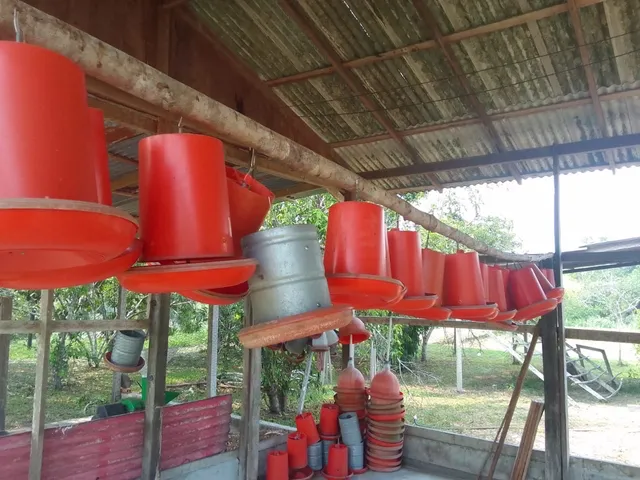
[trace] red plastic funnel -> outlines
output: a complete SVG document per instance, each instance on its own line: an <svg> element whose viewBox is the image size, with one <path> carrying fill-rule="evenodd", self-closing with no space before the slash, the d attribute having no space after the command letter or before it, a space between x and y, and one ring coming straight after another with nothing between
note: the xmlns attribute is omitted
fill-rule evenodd
<svg viewBox="0 0 640 480"><path fill-rule="evenodd" d="M389 277L390 269L387 253L387 237L384 219L384 212L382 207L371 203L354 201L348 201L335 204L329 208L326 244L324 258L324 265L327 276L338 274L366 274L381 277Z"/></svg>
<svg viewBox="0 0 640 480"><path fill-rule="evenodd" d="M229 199L229 207L235 255L242 255L242 250L240 244L241 239L245 236L258 231L262 225L268 213L275 196L269 189L252 177L230 167L226 167L227 184Z"/></svg>
<svg viewBox="0 0 640 480"><path fill-rule="evenodd" d="M84 73L75 63L63 56L46 49L25 43L2 41L0 45L0 70L5 73L0 78L0 130L2 134L0 145L0 199L35 198L59 199L97 202L94 166L92 159L91 134Z"/></svg>
<svg viewBox="0 0 640 480"><path fill-rule="evenodd" d="M366 328L363 322L354 314L351 321L347 326L341 327L338 331L339 343L347 345L351 343L356 344L364 342L370 338L371 334Z"/></svg>
<svg viewBox="0 0 640 480"><path fill-rule="evenodd" d="M139 143L139 194L141 235L144 243L142 260L149 261L206 259L229 257L234 254L229 211L229 203L222 142L212 137L190 134L167 134L148 137Z"/></svg>
<svg viewBox="0 0 640 480"><path fill-rule="evenodd" d="M388 232L389 259L391 270L391 276L395 279L401 281L407 289L405 297L417 297L425 295L424 279L422 269L422 257L420 245L420 237L419 232L413 231L402 231L397 229L393 229Z"/></svg>
<svg viewBox="0 0 640 480"><path fill-rule="evenodd" d="M484 293L479 258L477 252L468 252L458 251L457 253L446 255L445 260L443 299L444 306L474 306L485 305Z"/></svg>
<svg viewBox="0 0 640 480"><path fill-rule="evenodd" d="M94 108L90 108L89 113L91 132L91 142L92 156L94 163L97 197L98 203L110 206L112 205L112 196L110 180L109 162L104 125L104 116L102 111Z"/></svg>

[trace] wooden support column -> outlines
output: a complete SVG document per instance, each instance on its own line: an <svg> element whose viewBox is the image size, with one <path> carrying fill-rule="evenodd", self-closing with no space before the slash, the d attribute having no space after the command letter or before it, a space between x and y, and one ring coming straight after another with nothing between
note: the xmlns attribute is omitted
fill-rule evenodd
<svg viewBox="0 0 640 480"><path fill-rule="evenodd" d="M561 304L554 311L544 316L541 321L541 334L542 340L545 405L545 478L551 478L561 480L568 478L569 449L568 440L568 421L564 322ZM554 233L555 239L554 272L557 286L561 286L562 274L560 239L559 158L554 156Z"/></svg>
<svg viewBox="0 0 640 480"><path fill-rule="evenodd" d="M40 317L40 328L38 338L35 385L34 392L29 472L29 480L40 480L41 476L44 441L45 417L47 387L51 334L54 306L54 290L43 290L41 294Z"/></svg>
<svg viewBox="0 0 640 480"><path fill-rule="evenodd" d="M149 348L147 366L147 395L145 407L144 436L141 480L154 480L160 478L161 433L162 429L162 421L161 412L164 405L164 394L166 383L166 374L171 294L155 294L151 296L149 307L150 322L149 333Z"/></svg>
<svg viewBox="0 0 640 480"><path fill-rule="evenodd" d="M238 480L254 480L258 478L259 447L259 430L261 395L261 348L244 349L243 364L243 383L242 418L240 432L239 461ZM244 321L244 327L253 326L252 309L250 299L246 298L244 305L245 314Z"/></svg>
<svg viewBox="0 0 640 480"><path fill-rule="evenodd" d="M0 335L0 435L5 430L7 395L9 359L11 334ZM12 313L12 297L0 297L0 321L11 321Z"/></svg>
<svg viewBox="0 0 640 480"><path fill-rule="evenodd" d="M114 403L119 402L121 398L122 373L114 371L112 375L112 389L111 402ZM127 319L126 304L126 300L127 294L125 288L119 285L118 296L118 303L116 313L116 317L119 319Z"/></svg>
<svg viewBox="0 0 640 480"><path fill-rule="evenodd" d="M219 305L210 305L208 315L208 331L207 354L207 388L209 397L213 397L217 395L217 382L218 360L219 325Z"/></svg>

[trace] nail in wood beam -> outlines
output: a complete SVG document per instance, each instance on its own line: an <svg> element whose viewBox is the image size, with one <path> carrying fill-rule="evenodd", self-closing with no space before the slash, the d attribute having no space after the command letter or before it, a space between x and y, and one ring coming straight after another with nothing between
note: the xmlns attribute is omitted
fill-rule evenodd
<svg viewBox="0 0 640 480"><path fill-rule="evenodd" d="M450 44L485 35L517 26L555 16L567 12L568 6L564 3L532 11L495 22L465 30L452 33L443 37L445 43ZM433 40L427 40L365 57L343 62L342 66L349 69L356 68L416 52L435 48L439 45ZM273 87L285 84L298 82L332 74L336 72L335 67L331 66L298 73L288 76L270 80L265 83ZM576 0L580 8L600 3L605 0Z"/></svg>
<svg viewBox="0 0 640 480"><path fill-rule="evenodd" d="M46 400L51 334L51 326L53 318L54 304L54 290L43 290L41 294L40 313L40 329L37 341L36 375L33 402L33 408L29 470L29 480L40 480L41 476L44 441Z"/></svg>
<svg viewBox="0 0 640 480"><path fill-rule="evenodd" d="M162 409L164 405L164 393L166 385L166 374L168 343L170 308L170 294L153 294L151 298L149 309L150 322L149 335L149 347L147 369L147 395L145 407L142 471L141 480L154 480L160 478L161 434L162 428Z"/></svg>
<svg viewBox="0 0 640 480"><path fill-rule="evenodd" d="M7 397L8 375L9 359L11 335L7 334L3 335L0 334L0 436L5 429ZM0 297L0 321L11 321L13 301L11 297Z"/></svg>
<svg viewBox="0 0 640 480"><path fill-rule="evenodd" d="M243 385L242 414L240 435L238 480L254 480L258 478L259 452L259 430L261 395L261 348L244 349L243 358ZM254 325L250 299L248 297L244 303L244 327Z"/></svg>
<svg viewBox="0 0 640 480"><path fill-rule="evenodd" d="M413 5L422 21L435 39L447 62L453 71L463 89L466 93L473 109L487 130L492 141L498 152L505 152L506 149L497 130L488 116L484 107L473 90L467 78L450 45L446 43L434 17L429 9L422 0L413 0ZM522 178L515 164L508 164L506 167L517 182L521 184Z"/></svg>
<svg viewBox="0 0 640 480"><path fill-rule="evenodd" d="M569 15L574 32L579 51L580 56L588 86L589 94L593 105L600 134L603 138L609 136L602 106L598 95L596 82L591 63L589 52L585 43L584 34L580 17L579 7L576 0L567 0ZM610 152L606 152L606 156L612 170L615 171L615 157Z"/></svg>
<svg viewBox="0 0 640 480"><path fill-rule="evenodd" d="M310 40L322 55L328 59L337 73L343 80L351 91L357 95L361 103L386 131L397 144L405 155L415 164L424 164L424 161L413 147L405 142L395 129L394 125L385 114L380 111L381 105L375 101L369 92L365 91L361 81L351 72L344 67L339 56L308 19L294 0L280 0L280 4L285 12L298 26L301 30ZM435 175L428 173L427 177L434 187L441 188L441 184Z"/></svg>

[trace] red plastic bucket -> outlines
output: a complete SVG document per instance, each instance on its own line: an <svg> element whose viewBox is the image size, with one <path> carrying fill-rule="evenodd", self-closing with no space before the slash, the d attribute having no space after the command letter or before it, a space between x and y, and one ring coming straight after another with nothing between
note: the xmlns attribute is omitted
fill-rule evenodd
<svg viewBox="0 0 640 480"><path fill-rule="evenodd" d="M516 309L521 309L530 305L546 300L547 298L531 267L525 267L521 269L512 271L509 278L509 286Z"/></svg>
<svg viewBox="0 0 640 480"><path fill-rule="evenodd" d="M0 143L0 198L48 198L97 202L94 166L92 160L91 133L84 75L83 71L69 59L49 50L29 44L4 41L0 43L0 70L4 73L0 77L0 128L2 139Z"/></svg>
<svg viewBox="0 0 640 480"><path fill-rule="evenodd" d="M268 453L267 460L266 480L289 480L288 455L287 451L277 450Z"/></svg>
<svg viewBox="0 0 640 480"><path fill-rule="evenodd" d="M205 135L184 134L167 134L148 137L139 143L139 195L141 234L144 245L142 260L149 261L207 259L232 256L234 252L229 209L227 183L225 172L223 143L219 140Z"/></svg>
<svg viewBox="0 0 640 480"><path fill-rule="evenodd" d="M541 269L543 273L553 287L556 287L554 270L553 269L545 268L546 269Z"/></svg>
<svg viewBox="0 0 640 480"><path fill-rule="evenodd" d="M387 277L390 272L387 251L387 235L384 220L384 212L381 206L366 202L348 201L334 204L329 210L324 262L325 271L327 275L338 274L365 274L383 277Z"/></svg>
<svg viewBox="0 0 640 480"><path fill-rule="evenodd" d="M306 434L295 432L288 435L287 440L287 446L289 469L300 469L306 467L308 462L307 451L308 444Z"/></svg>
<svg viewBox="0 0 640 480"><path fill-rule="evenodd" d="M488 268L488 290L487 303L496 303L500 312L507 311L507 303L505 290L505 286L503 278L503 272L500 267L492 266Z"/></svg>
<svg viewBox="0 0 640 480"><path fill-rule="evenodd" d="M97 199L98 203L110 206L112 205L112 195L110 182L109 161L104 124L104 116L102 111L94 108L90 108L89 113L91 132L91 147L93 156L96 183Z"/></svg>
<svg viewBox="0 0 640 480"><path fill-rule="evenodd" d="M240 244L241 239L245 236L258 231L262 225L268 213L275 196L269 189L252 177L227 166L226 171L229 200L229 207L235 255L239 256L243 253Z"/></svg>
<svg viewBox="0 0 640 480"><path fill-rule="evenodd" d="M480 263L481 274L484 294L485 302L489 302L488 298L489 296L489 267L488 265L484 263Z"/></svg>
<svg viewBox="0 0 640 480"><path fill-rule="evenodd" d="M308 445L314 444L320 440L320 438L315 421L312 414L308 412L304 412L304 413L297 415L295 419L296 427L299 432L305 435L308 443Z"/></svg>
<svg viewBox="0 0 640 480"><path fill-rule="evenodd" d="M424 283L425 293L430 294L434 294L438 296L435 306L439 308L442 304L443 286L444 278L445 254L426 248L422 250L422 267L424 278Z"/></svg>
<svg viewBox="0 0 640 480"><path fill-rule="evenodd" d="M485 305L485 299L479 259L477 252L467 252L459 251L454 254L445 255L444 285L443 290L443 302L445 306L470 306Z"/></svg>
<svg viewBox="0 0 640 480"><path fill-rule="evenodd" d="M340 412L339 406L335 404L323 404L320 411L320 420L319 425L321 434L327 436L339 435L339 424L338 419Z"/></svg>
<svg viewBox="0 0 640 480"><path fill-rule="evenodd" d="M391 277L400 281L407 287L406 297L417 297L425 295L424 281L422 269L422 258L419 232L413 231L402 231L397 229L393 229L388 232L389 259L391 270Z"/></svg>
<svg viewBox="0 0 640 480"><path fill-rule="evenodd" d="M335 444L330 446L328 454L328 461L324 471L328 475L332 477L343 478L348 477L348 447L343 444Z"/></svg>

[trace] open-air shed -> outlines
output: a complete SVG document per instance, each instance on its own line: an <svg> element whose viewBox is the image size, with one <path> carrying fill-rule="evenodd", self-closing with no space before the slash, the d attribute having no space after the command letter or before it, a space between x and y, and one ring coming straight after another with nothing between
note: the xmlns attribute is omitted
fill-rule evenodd
<svg viewBox="0 0 640 480"><path fill-rule="evenodd" d="M616 171L640 163L638 41L639 4L634 0L439 1L429 0L321 1L299 0L0 0L0 31L4 40L19 39L57 51L73 60L85 70L90 104L105 113L114 205L135 215L137 211L137 143L145 136L182 130L217 136L225 142L227 163L247 169L253 154L258 178L283 200L325 189L339 199L360 199L382 204L430 231L438 232L498 261L549 260L559 282L563 263L559 245L558 182L561 174L602 169ZM556 181L556 254L524 255L498 251L451 228L400 199L395 193L525 179L554 174ZM637 469L570 457L568 443L563 321L560 309L541 320L545 370L546 452L532 457L531 479L634 478ZM161 450L162 412L169 309L166 295L152 296L149 325L151 344L149 356L149 396L143 420L144 448L131 462L142 462L142 479L156 478L164 466ZM411 427L405 462L424 468L433 466L477 473L490 445L469 438ZM257 478L260 452L257 433L260 397L260 349L245 352L245 394L239 478ZM43 386L47 377L47 348L39 355L30 446L29 479L46 478L47 444L58 437L45 434ZM51 295L42 295L46 313L40 323L2 322L0 333L36 332L46 339L60 329L128 328L130 321L60 324L50 321ZM637 252L583 253L571 258L574 266L629 264ZM192 478L223 470L215 456L161 474L163 478ZM515 452L507 449L495 475L506 478Z"/></svg>

